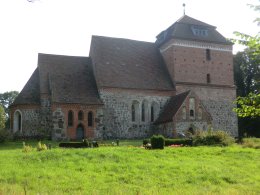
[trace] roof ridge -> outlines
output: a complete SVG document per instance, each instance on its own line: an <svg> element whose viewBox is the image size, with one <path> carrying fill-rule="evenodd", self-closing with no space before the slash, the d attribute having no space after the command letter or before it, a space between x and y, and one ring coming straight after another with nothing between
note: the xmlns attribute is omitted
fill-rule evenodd
<svg viewBox="0 0 260 195"><path fill-rule="evenodd" d="M95 38L99 38L110 39L114 39L126 41L133 41L143 43L147 43L154 44L154 42L150 42L146 41L138 40L128 38L124 38L118 37L120 38L116 37L103 36L97 35L92 35L92 39Z"/></svg>

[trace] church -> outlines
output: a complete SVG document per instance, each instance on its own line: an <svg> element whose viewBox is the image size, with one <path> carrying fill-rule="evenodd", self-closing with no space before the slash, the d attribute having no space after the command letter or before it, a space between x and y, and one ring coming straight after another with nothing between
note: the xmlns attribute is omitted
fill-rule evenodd
<svg viewBox="0 0 260 195"><path fill-rule="evenodd" d="M13 132L25 135L47 134L54 140L109 139L117 138L122 139L146 138L154 134L161 134L167 137L175 137L188 131L213 129L226 131L233 136L238 136L237 117L232 110L234 106L233 102L236 97L236 90L233 77L233 63L232 44L216 30L216 27L185 15L158 34L155 42L148 42L100 36L92 36L89 57L85 57L44 54L38 54L38 63L37 67L14 102L10 107L11 127Z"/></svg>

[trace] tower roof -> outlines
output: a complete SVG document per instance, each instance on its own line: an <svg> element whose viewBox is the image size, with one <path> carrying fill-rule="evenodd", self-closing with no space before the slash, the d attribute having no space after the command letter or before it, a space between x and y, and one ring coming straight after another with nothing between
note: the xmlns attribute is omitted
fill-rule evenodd
<svg viewBox="0 0 260 195"><path fill-rule="evenodd" d="M188 16L184 15L178 20L173 24L165 30L160 33L157 37L156 44L161 45L168 41L168 40L173 39L189 40L205 42L209 42L228 45L229 45L233 44L229 41L216 30L216 27Z"/></svg>

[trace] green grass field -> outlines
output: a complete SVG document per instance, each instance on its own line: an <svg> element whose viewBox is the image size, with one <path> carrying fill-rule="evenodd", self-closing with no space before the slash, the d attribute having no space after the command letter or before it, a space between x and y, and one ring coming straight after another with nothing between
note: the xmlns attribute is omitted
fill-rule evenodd
<svg viewBox="0 0 260 195"><path fill-rule="evenodd" d="M192 147L166 148L163 150L148 150L138 147L130 147L129 145L141 146L141 141L120 142L121 147L105 147L81 149L63 149L57 148L57 143L52 143L53 149L51 150L38 152L35 150L28 153L22 153L22 142L0 144L0 194L161 194L252 194L260 194L260 150L252 148L243 148L239 146L223 147ZM37 142L29 142L35 146Z"/></svg>

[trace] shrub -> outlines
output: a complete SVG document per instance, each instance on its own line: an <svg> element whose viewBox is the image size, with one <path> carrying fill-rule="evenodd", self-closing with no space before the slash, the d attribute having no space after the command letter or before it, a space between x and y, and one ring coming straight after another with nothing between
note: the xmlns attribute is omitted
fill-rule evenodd
<svg viewBox="0 0 260 195"><path fill-rule="evenodd" d="M176 145L193 146L192 145L192 139L165 139L165 146Z"/></svg>
<svg viewBox="0 0 260 195"><path fill-rule="evenodd" d="M99 146L97 142L98 141L92 141L92 145L95 149L95 147L99 147Z"/></svg>
<svg viewBox="0 0 260 195"><path fill-rule="evenodd" d="M242 141L242 147L247 147L251 148L260 149L260 138L243 138Z"/></svg>
<svg viewBox="0 0 260 195"><path fill-rule="evenodd" d="M164 149L165 142L165 138L161 135L153 135L150 140L151 140L152 149Z"/></svg>
<svg viewBox="0 0 260 195"><path fill-rule="evenodd" d="M150 143L150 139L144 139L143 142L143 146L148 145L146 144Z"/></svg>
<svg viewBox="0 0 260 195"><path fill-rule="evenodd" d="M23 147L22 152L23 152L27 153L33 151L33 147L29 145L26 145L24 141L23 143Z"/></svg>
<svg viewBox="0 0 260 195"><path fill-rule="evenodd" d="M213 131L209 130L207 131L196 131L194 136L193 137L193 145L197 146L202 145L212 145L227 146L232 144L235 142L234 138L231 137L227 132L219 130L217 131Z"/></svg>
<svg viewBox="0 0 260 195"><path fill-rule="evenodd" d="M40 142L38 142L37 147L37 151L41 151L46 150L48 149L46 145L47 144L43 144Z"/></svg>
<svg viewBox="0 0 260 195"><path fill-rule="evenodd" d="M59 145L59 147L68 148L85 148L89 147L89 143L87 142L61 142Z"/></svg>
<svg viewBox="0 0 260 195"><path fill-rule="evenodd" d="M9 137L9 132L8 134L7 130L3 129L0 129L0 143L2 143L6 141Z"/></svg>

